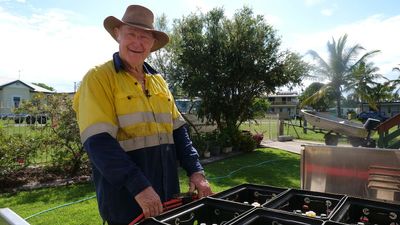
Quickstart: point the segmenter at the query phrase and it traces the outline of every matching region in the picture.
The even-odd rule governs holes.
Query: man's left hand
[[[213,193],[208,182],[205,177],[203,173],[199,172],[196,172],[192,174],[189,179],[189,192],[194,192],[196,189],[199,198],[205,197],[210,195],[213,194]]]

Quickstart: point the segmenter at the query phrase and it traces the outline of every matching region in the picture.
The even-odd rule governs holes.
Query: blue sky
[[[368,51],[378,49],[383,52],[372,59],[381,69],[381,73],[392,79],[400,75],[392,72],[392,68],[400,64],[400,13],[400,1],[394,0],[261,0],[246,1],[226,0],[183,0],[157,1],[153,0],[141,1],[107,0],[98,1],[92,0],[0,0],[0,28],[2,32],[0,39],[0,60],[3,64],[0,68],[0,77],[20,79],[31,82],[42,82],[54,87],[59,91],[73,91],[74,82],[79,82],[88,69],[109,59],[112,53],[116,51],[117,45],[104,29],[102,25],[104,18],[111,15],[121,18],[128,4],[140,4],[146,6],[152,10],[156,16],[165,13],[170,21],[196,11],[206,12],[216,7],[223,7],[227,16],[231,17],[235,11],[246,5],[252,8],[255,14],[264,15],[268,23],[274,26],[282,40],[282,50],[287,49],[304,54],[310,49],[316,50],[322,57],[326,56],[326,43],[333,38],[337,39],[345,33],[349,35],[348,44],[362,44]]]

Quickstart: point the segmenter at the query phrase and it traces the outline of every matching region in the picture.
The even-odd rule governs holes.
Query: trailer
[[[336,117],[328,113],[312,111],[313,110],[301,110],[301,112],[304,117],[304,119],[314,127],[320,128],[321,132],[325,134],[325,145],[331,145],[336,146],[340,137],[346,137],[349,141],[352,146],[356,147],[360,146],[365,147],[376,147],[376,143],[371,137],[375,130],[374,130],[380,123],[380,121],[375,119],[369,118],[364,124],[353,122],[349,120]]]

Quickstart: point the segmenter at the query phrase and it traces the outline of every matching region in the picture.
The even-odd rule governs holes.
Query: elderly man
[[[177,168],[177,160],[186,171],[190,182],[190,191],[197,190],[198,197],[209,196],[212,192],[199,162],[197,151],[193,148],[186,129],[185,122],[178,111],[164,78],[144,61],[152,52],[158,50],[168,43],[169,39],[168,35],[153,28],[154,14],[147,8],[137,5],[132,5],[127,8],[122,20],[109,16],[104,21],[104,27],[119,44],[119,51],[113,55],[113,59],[99,66],[94,67],[86,74],[74,99],[74,108],[76,112],[82,141],[91,161],[99,209],[102,218],[109,224],[127,224],[143,212],[146,217],[155,216],[163,212],[162,203],[172,198],[175,194],[180,193]]]

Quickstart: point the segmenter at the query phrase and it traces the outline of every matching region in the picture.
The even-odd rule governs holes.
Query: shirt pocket
[[[169,94],[164,92],[156,92],[150,97],[154,99],[151,100],[151,102],[155,113],[170,113],[172,114],[173,105],[174,103]]]
[[[116,109],[115,109],[117,116],[131,114],[140,111],[143,107],[142,108],[143,104],[141,97],[138,93],[132,92],[120,92],[122,93],[117,93],[115,96],[115,105]]]

